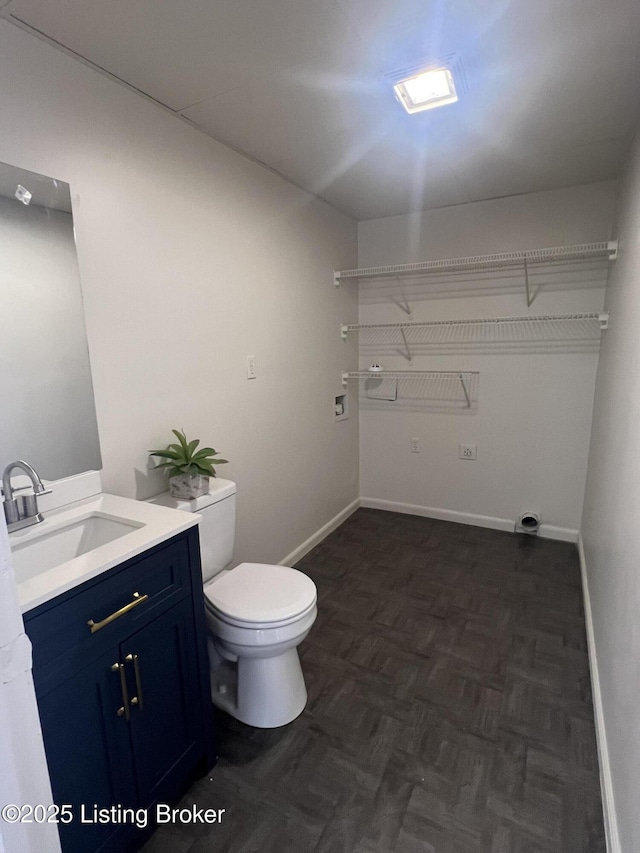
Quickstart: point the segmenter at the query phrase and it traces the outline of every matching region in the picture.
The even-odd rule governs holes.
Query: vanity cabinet
[[[91,853],[135,849],[149,836],[157,803],[175,802],[196,775],[208,769],[214,761],[212,719],[202,585],[197,528],[193,528],[25,614],[25,627],[33,645],[33,673],[55,803],[72,807],[73,821],[59,826],[64,853]],[[122,817],[122,809],[148,809],[149,828],[140,830],[130,816]],[[109,809],[110,820],[103,822],[98,809]]]

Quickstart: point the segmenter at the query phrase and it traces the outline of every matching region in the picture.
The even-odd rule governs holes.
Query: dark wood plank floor
[[[362,508],[298,565],[319,587],[319,619],[300,649],[309,695],[307,709],[295,723],[278,730],[255,730],[221,715],[220,760],[212,774],[194,785],[182,803],[228,809],[220,827],[173,826],[157,830],[145,853],[312,853],[599,853],[605,849],[579,566],[574,545]]]

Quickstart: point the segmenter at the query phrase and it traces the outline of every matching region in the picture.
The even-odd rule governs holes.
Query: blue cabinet
[[[175,802],[194,778],[208,769],[214,761],[213,735],[202,586],[197,533],[195,528],[25,614],[25,628],[33,644],[35,685],[55,803],[72,807],[73,821],[59,826],[64,853],[92,853],[136,849],[151,833],[156,804]]]
[[[130,724],[131,742],[139,802],[148,804],[168,801],[177,783],[198,760],[199,734],[198,705],[193,700],[193,685],[197,683],[194,634],[188,603],[184,602],[170,610],[122,644],[121,654],[130,684],[131,699]]]
[[[63,679],[60,684],[38,699],[39,710],[54,798],[57,805],[72,805],[73,821],[59,826],[63,851],[88,851],[124,849],[125,841],[131,833],[131,828],[115,823],[89,823],[96,807],[100,809],[119,804],[129,808],[136,805],[135,781],[131,771],[130,743],[122,721],[116,714],[120,704],[120,683],[112,671],[115,655],[108,653]]]

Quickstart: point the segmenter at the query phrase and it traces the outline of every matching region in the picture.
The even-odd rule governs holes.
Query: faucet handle
[[[37,501],[37,497],[36,493],[31,495],[22,495],[17,498],[18,510],[20,518],[38,518],[40,514]]]
[[[18,497],[21,493],[30,492],[37,496],[53,493],[53,490],[42,485],[41,489],[37,489],[30,483],[28,484],[12,488],[12,494]],[[5,494],[0,484],[0,498]]]

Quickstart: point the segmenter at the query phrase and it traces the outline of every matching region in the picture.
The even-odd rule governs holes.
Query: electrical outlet
[[[247,356],[247,379],[253,379],[257,378],[256,356]]]
[[[410,451],[413,453],[419,453],[420,451],[419,439],[417,438],[411,438],[410,441]]]
[[[477,460],[477,445],[459,444],[459,458],[469,460]]]

